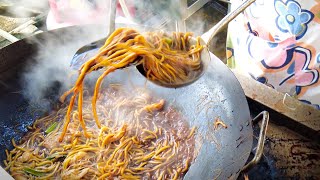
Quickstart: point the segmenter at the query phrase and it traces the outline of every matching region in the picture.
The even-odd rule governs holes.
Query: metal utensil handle
[[[262,115],[262,122],[260,131],[259,136],[258,143],[256,148],[256,152],[252,160],[248,163],[242,168],[242,172],[247,171],[253,166],[257,164],[260,160],[262,156],[265,142],[266,137],[266,133],[269,120],[269,112],[265,111],[263,111],[257,115],[252,121],[254,122],[257,121]]]
[[[203,34],[201,38],[206,41],[207,41],[206,44],[209,44],[210,42],[216,34],[222,30],[225,26],[242,12],[250,5],[257,0],[247,0],[241,4],[238,8],[233,11],[232,11],[229,13],[213,27],[207,31],[207,32]]]
[[[109,25],[108,23],[109,27],[108,25],[109,30],[108,28],[109,32],[108,31],[109,35],[111,33],[115,30],[115,24],[116,10],[117,0],[109,0],[109,4],[110,2],[109,6],[110,8],[108,16],[109,20],[108,18],[109,22],[108,21]]]

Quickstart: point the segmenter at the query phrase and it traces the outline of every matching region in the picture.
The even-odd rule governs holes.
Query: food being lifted
[[[187,171],[194,159],[195,140],[194,138],[195,128],[190,129],[186,120],[179,112],[169,105],[164,109],[165,100],[155,98],[153,94],[145,88],[128,88],[123,85],[110,84],[99,93],[100,86],[104,78],[110,73],[118,69],[127,67],[132,64],[142,66],[145,76],[149,79],[167,83],[174,83],[187,81],[199,75],[203,68],[200,59],[201,47],[199,37],[195,45],[190,45],[189,41],[191,37],[191,33],[175,33],[171,36],[161,32],[148,32],[142,34],[133,29],[127,28],[119,28],[107,39],[104,46],[100,50],[97,55],[82,65],[78,78],[73,88],[63,94],[60,99],[63,103],[67,96],[72,94],[68,107],[61,109],[54,113],[36,121],[22,143],[18,145],[13,141],[14,149],[7,153],[6,167],[13,177],[17,179],[31,178],[46,179],[50,178],[67,179],[104,179],[108,178],[131,179],[181,179]],[[92,95],[88,91],[84,91],[84,80],[87,74],[102,68],[106,68],[97,81]]]
[[[78,104],[79,120],[86,137],[91,137],[87,132],[85,124],[82,118],[83,84],[86,75],[91,72],[101,68],[105,68],[104,72],[98,79],[96,83],[92,100],[92,107],[94,118],[99,129],[102,126],[98,119],[96,103],[102,81],[107,75],[117,69],[126,67],[132,64],[142,66],[147,78],[160,83],[176,83],[188,81],[198,77],[202,72],[202,65],[200,57],[200,54],[203,47],[200,43],[200,37],[197,38],[197,44],[189,46],[190,33],[173,33],[173,36],[171,37],[161,32],[149,32],[142,34],[133,29],[127,28],[119,28],[107,39],[104,46],[100,48],[100,50],[97,55],[82,65],[79,76],[73,88],[66,92],[61,97],[62,103],[68,95],[72,94],[66,117],[66,121],[64,125],[63,131],[60,137],[61,142],[66,133],[71,116],[71,112],[74,106],[75,98],[78,98]]]

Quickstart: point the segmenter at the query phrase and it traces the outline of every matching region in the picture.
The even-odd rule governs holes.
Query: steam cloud
[[[25,70],[23,79],[24,89],[24,94],[29,100],[41,102],[45,106],[49,105],[49,102],[41,100],[48,98],[48,92],[55,91],[56,95],[60,95],[72,86],[79,72],[72,70],[69,66],[74,53],[81,47],[86,44],[104,37],[106,34],[106,25],[102,26],[92,26],[79,30],[79,29],[71,31],[66,34],[61,34],[57,33],[46,36],[46,38],[40,40],[37,38],[31,38],[30,42],[37,44],[38,48],[38,53],[34,56],[35,63],[30,64]],[[194,23],[186,29],[189,31],[193,31],[195,35],[201,35],[203,32],[204,23],[200,18],[196,18]],[[37,6],[39,8],[43,8],[48,5],[48,1],[44,1],[32,0],[20,0],[15,2]],[[134,3],[136,6],[140,4],[143,7],[138,7],[137,9],[145,7],[145,3],[140,3],[136,1]],[[160,23],[160,20],[156,18],[152,24]],[[96,75],[89,75],[93,79],[97,77]],[[167,12],[159,13],[159,8],[157,14],[167,14]],[[166,9],[162,9],[162,11],[166,11]],[[170,22],[174,23],[174,20]]]
[[[4,4],[8,5],[8,11],[15,17],[30,17],[34,15],[34,13],[42,12],[43,11],[47,9],[48,9],[49,5],[47,0],[2,0],[1,3]]]
[[[97,28],[95,29],[77,29],[62,35],[58,33],[48,35],[44,41],[33,38],[29,41],[38,45],[38,52],[34,58],[36,62],[32,62],[25,70],[23,81],[25,89],[24,90],[24,95],[33,101],[44,103],[43,105],[50,105],[41,100],[47,99],[53,93],[60,96],[66,89],[70,88],[78,74],[78,72],[71,69],[70,64],[72,57],[79,47],[101,38],[105,35],[105,30],[101,28]]]

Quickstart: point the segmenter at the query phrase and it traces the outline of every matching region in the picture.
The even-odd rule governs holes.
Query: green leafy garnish
[[[53,154],[45,158],[48,160],[53,160],[54,159],[66,157],[66,155]]]
[[[167,44],[172,45],[172,41],[173,43],[172,39],[168,38],[164,38],[164,40]]]
[[[45,131],[46,135],[47,134],[53,131],[53,129],[54,131],[57,126],[58,124],[59,123],[55,122],[53,124],[48,127]]]
[[[23,169],[24,171],[25,172],[32,175],[40,177],[45,175],[47,173],[41,172],[31,168],[26,167]]]

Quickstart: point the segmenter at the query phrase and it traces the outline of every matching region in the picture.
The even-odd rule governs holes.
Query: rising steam
[[[104,22],[100,22],[104,26],[89,26],[81,29],[73,28],[65,34],[66,31],[60,31],[45,36],[41,36],[41,40],[37,37],[31,38],[31,43],[35,43],[38,48],[37,54],[34,57],[35,61],[27,67],[25,68],[23,80],[24,88],[24,94],[29,100],[40,102],[45,106],[49,104],[47,100],[51,93],[57,94],[54,98],[61,94],[72,86],[78,74],[78,72],[71,69],[70,64],[72,57],[77,50],[84,45],[104,37],[106,33],[107,28]],[[200,18],[193,19],[194,23],[186,30],[195,32],[195,35],[200,35],[203,31],[204,23]],[[145,3],[138,3],[141,1],[133,1],[137,9],[143,9],[149,1],[142,1]],[[157,12],[158,15],[168,14],[168,9],[163,9],[151,10],[149,11]],[[17,3],[22,3],[37,4],[39,0],[21,0]],[[161,18],[155,18],[151,24],[163,23]],[[41,3],[37,6],[47,6],[47,0],[46,3]],[[97,76],[91,74],[89,77],[93,78]],[[174,24],[174,19],[170,22]],[[147,6],[151,8],[156,6]]]
[[[57,97],[47,97],[53,95],[59,96],[72,85],[78,73],[77,71],[71,69],[70,66],[71,59],[78,48],[93,41],[103,37],[105,34],[105,29],[101,28],[95,28],[79,29],[73,26],[66,34],[66,31],[58,30],[51,34],[47,34],[39,40],[37,37],[31,38],[32,43],[38,46],[38,51],[34,58],[35,60],[26,67],[23,79],[24,89],[24,95],[30,100],[43,103],[42,105],[48,105],[44,99],[53,98]],[[65,33],[60,35],[59,31]]]

